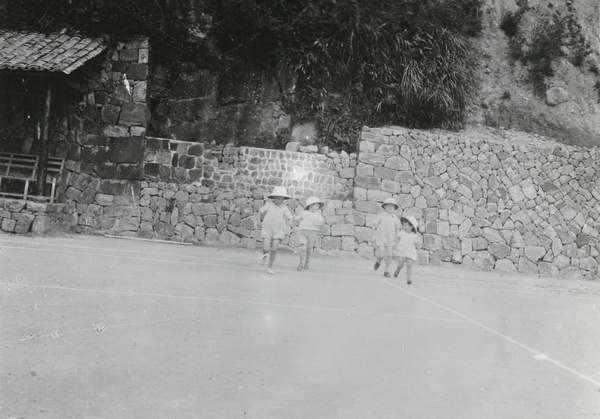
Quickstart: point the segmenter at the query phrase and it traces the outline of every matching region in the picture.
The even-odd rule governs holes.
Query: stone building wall
[[[600,260],[600,179],[600,150],[570,147],[532,137],[498,138],[483,131],[475,134],[419,131],[392,127],[364,129],[362,133],[355,180],[354,201],[355,209],[365,215],[364,227],[369,229],[376,214],[381,211],[380,204],[388,196],[396,197],[401,209],[399,213],[413,215],[419,220],[423,241],[420,257],[423,263],[445,261],[479,268],[536,273],[546,276],[584,275],[597,278]],[[372,250],[368,244],[369,230],[365,230],[363,239],[358,238],[360,248],[366,256]],[[356,225],[357,232],[364,226]]]
[[[108,213],[120,212],[120,207],[133,205],[139,200],[140,184],[143,178],[143,164],[146,130],[149,119],[148,85],[149,63],[149,46],[147,38],[136,38],[126,43],[122,43],[85,67],[84,73],[70,81],[71,88],[80,92],[83,98],[81,102],[71,108],[68,116],[62,125],[67,133],[64,143],[68,149],[66,155],[65,170],[61,179],[60,196],[61,201],[75,205],[79,225],[76,231],[99,227],[105,228],[107,222],[104,218],[100,226],[91,222],[109,206]]]

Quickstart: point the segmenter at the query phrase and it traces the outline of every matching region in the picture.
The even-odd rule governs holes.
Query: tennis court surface
[[[0,418],[446,418],[577,418],[600,417],[600,283],[472,271],[456,266],[415,266],[412,285],[407,285],[404,277],[387,279],[372,269],[373,262],[355,258],[314,257],[309,271],[296,272],[297,256],[280,251],[272,277],[258,263],[259,250],[182,245],[92,236],[40,237],[0,235]]]

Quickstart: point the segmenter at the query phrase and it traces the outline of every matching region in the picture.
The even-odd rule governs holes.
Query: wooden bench
[[[30,188],[37,184],[37,177],[39,162],[39,156],[14,153],[0,152],[0,197],[8,197],[26,200],[31,195]],[[46,184],[50,186],[49,196],[46,197],[52,204],[56,197],[56,187],[64,167],[64,158],[48,157]]]

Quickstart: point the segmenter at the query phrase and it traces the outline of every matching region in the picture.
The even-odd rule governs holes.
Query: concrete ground
[[[454,266],[415,266],[413,285],[407,285],[404,277],[387,279],[372,269],[372,261],[349,258],[314,257],[310,271],[296,272],[297,255],[280,252],[273,277],[257,262],[258,251],[86,236],[43,238],[2,234],[0,238],[0,418],[510,418],[600,418],[600,283],[473,271]]]

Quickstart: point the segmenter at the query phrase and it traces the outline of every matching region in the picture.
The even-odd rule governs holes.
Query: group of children
[[[385,265],[384,276],[390,278],[389,268],[394,257],[398,257],[398,264],[393,276],[397,278],[402,268],[406,263],[407,281],[409,285],[412,283],[412,264],[417,258],[416,246],[420,241],[418,234],[418,222],[414,217],[409,215],[398,218],[394,213],[399,207],[394,198],[387,198],[382,205],[384,211],[377,216],[374,223],[375,227],[374,240],[376,246],[377,258],[373,269],[378,270],[383,259]]]
[[[295,218],[284,203],[290,198],[285,187],[275,187],[272,193],[268,195],[269,201],[259,209],[259,215],[262,222],[261,236],[263,241],[263,254],[259,259],[263,265],[268,259],[268,274],[274,275],[273,265],[276,258],[278,246],[289,231],[291,227],[296,227],[300,245],[298,271],[309,269],[310,258],[316,242],[319,230],[326,224],[320,212],[325,203],[317,197],[313,196],[307,199],[304,209]],[[374,266],[375,271],[379,268],[381,261],[385,262],[384,277],[391,277],[389,270],[392,260],[397,256],[398,264],[393,276],[397,278],[402,268],[406,263],[407,283],[411,285],[412,265],[417,258],[416,246],[420,241],[418,234],[418,221],[411,215],[398,217],[393,213],[400,207],[393,198],[387,198],[382,205],[384,211],[376,217],[374,239],[377,259]]]

